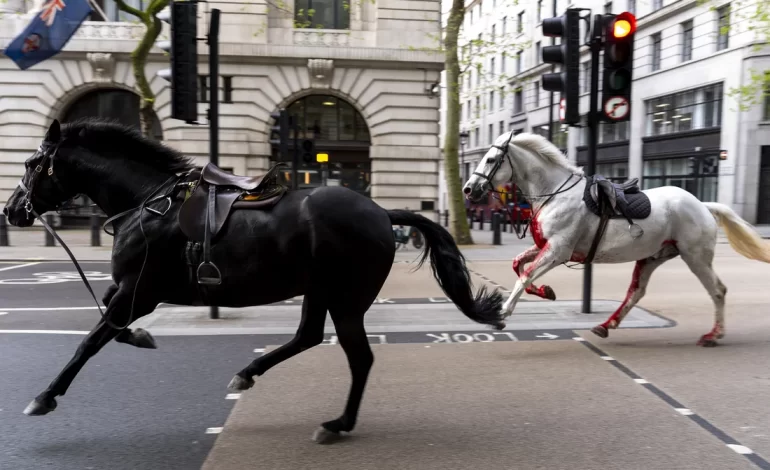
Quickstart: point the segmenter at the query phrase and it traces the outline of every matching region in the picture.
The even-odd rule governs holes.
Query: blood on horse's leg
[[[532,246],[514,259],[512,267],[517,276],[520,277],[520,271],[523,266],[535,259],[540,249],[536,246]],[[530,285],[525,290],[526,293],[537,296],[544,299],[551,300],[555,300],[556,296],[555,293],[551,287],[546,285],[540,286]]]

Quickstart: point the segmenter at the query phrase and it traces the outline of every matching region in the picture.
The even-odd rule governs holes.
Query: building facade
[[[629,11],[637,15],[638,27],[635,40],[630,122],[600,125],[596,172],[620,181],[637,176],[645,189],[665,185],[682,186],[703,201],[716,201],[727,204],[752,223],[770,224],[770,100],[766,96],[747,109],[742,109],[732,91],[749,83],[751,75],[770,71],[770,49],[745,18],[746,12],[757,6],[752,2],[701,2],[697,0],[656,0],[644,3],[632,0],[610,2],[590,1],[557,2],[557,16],[568,7],[591,8],[593,14]],[[558,92],[554,99],[553,123],[549,124],[549,93],[541,90],[541,74],[550,72],[550,65],[542,63],[540,49],[551,44],[551,38],[542,37],[542,19],[553,16],[551,1],[531,0],[496,12],[491,8],[486,20],[500,24],[514,16],[517,30],[527,39],[527,46],[521,51],[523,64],[509,80],[508,129],[547,135],[549,125],[554,125],[552,141],[573,161],[585,165],[587,158],[587,129],[578,127],[569,128],[558,122]],[[588,112],[590,60],[588,48],[583,48],[581,60],[581,116]],[[483,154],[493,136],[483,135],[489,130],[472,120],[463,120],[463,128],[482,133],[482,149],[472,148],[473,157]],[[475,1],[468,8],[479,10],[481,2]]]
[[[299,0],[280,5],[264,0],[215,0],[198,5],[198,36],[203,38],[208,30],[210,8],[221,9],[220,54],[220,166],[242,175],[262,174],[278,157],[270,143],[271,113],[285,107],[298,117],[306,136],[315,138],[317,151],[329,154],[329,184],[343,185],[367,195],[385,208],[407,208],[433,214],[438,200],[439,108],[436,83],[443,68],[443,55],[435,52],[440,28],[440,2],[431,0]],[[129,56],[144,33],[144,27],[116,8],[114,0],[96,0],[106,18],[97,11],[79,28],[62,53],[23,72],[10,60],[0,54],[0,197],[7,198],[23,173],[23,163],[38,146],[53,118],[64,122],[86,116],[99,116],[138,126],[138,98]],[[207,91],[209,86],[207,45],[199,41],[199,125],[191,125],[170,118],[170,93],[168,82],[155,75],[158,70],[168,67],[168,57],[154,47],[145,71],[156,97],[155,110],[157,118],[152,134],[204,165],[208,158]],[[43,1],[7,0],[0,4],[0,47],[5,48],[39,11]],[[303,162],[299,170],[300,187],[322,184],[317,162]],[[139,9],[147,6],[144,0],[126,1]]]

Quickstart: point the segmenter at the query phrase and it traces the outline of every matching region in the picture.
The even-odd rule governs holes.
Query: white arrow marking
[[[560,337],[557,335],[551,334],[546,332],[542,335],[538,335],[535,337],[540,338],[548,338],[546,339],[552,340]]]

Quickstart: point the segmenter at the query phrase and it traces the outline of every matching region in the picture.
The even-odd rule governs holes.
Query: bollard
[[[4,214],[0,214],[0,246],[9,246],[8,233],[7,223],[6,218]]]
[[[445,227],[449,227],[449,209],[445,210],[445,215],[444,213],[445,220],[445,224],[444,222]]]
[[[507,230],[508,221],[507,212],[501,212],[500,211],[502,223],[501,233],[505,233]]]
[[[484,211],[483,209],[479,211],[479,230],[483,230],[484,224]]]
[[[500,232],[501,224],[500,222],[501,218],[501,213],[497,212],[493,214],[492,226],[493,228],[493,245],[501,245],[501,230]]]
[[[96,207],[92,207],[92,212],[90,217],[91,233],[91,246],[101,246],[100,235],[99,216],[97,212]]]
[[[53,235],[47,230],[44,230],[45,238],[45,246],[55,246],[55,243]],[[45,217],[46,223],[51,227],[53,227],[53,215],[51,214],[46,214]]]
[[[469,210],[467,214],[469,225],[472,230],[473,227],[474,219],[474,215],[473,211]]]

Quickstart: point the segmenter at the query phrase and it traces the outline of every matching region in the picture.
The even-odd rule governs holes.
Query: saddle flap
[[[203,242],[205,234],[205,222],[207,213],[208,195],[208,191],[215,189],[211,187],[198,187],[189,198],[185,201],[180,209],[178,216],[178,222],[181,230],[188,239],[199,242]],[[230,190],[221,188],[217,188],[216,201],[215,218],[211,228],[212,240],[216,237],[224,225],[235,201],[241,196],[242,192],[239,190]]]

